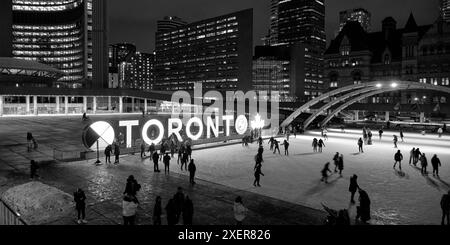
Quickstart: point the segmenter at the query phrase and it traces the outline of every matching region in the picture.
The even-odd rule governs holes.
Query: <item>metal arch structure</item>
[[[317,112],[313,114],[303,123],[304,127],[305,128],[306,128],[320,115],[325,111],[334,106],[346,100],[355,96],[369,92],[380,89],[376,87],[370,87],[368,88],[361,89],[353,92],[348,93],[324,105],[324,106],[317,110]]]
[[[337,89],[324,94],[306,103],[299,108],[287,118],[283,122],[280,126],[284,128],[285,127],[286,127],[294,121],[300,115],[311,107],[322,101],[339,94],[357,89],[361,89],[371,87],[376,87],[381,82],[371,82],[369,83],[352,85]]]
[[[415,89],[435,90],[445,92],[450,89],[434,85],[408,81],[376,81],[363,84],[350,85],[342,88],[331,91],[320,96],[306,103],[299,108],[287,118],[283,122],[280,126],[282,127],[286,127],[294,121],[300,115],[311,107],[322,101],[334,96],[347,92],[352,91],[359,89],[370,88],[376,88],[380,89],[387,88],[393,88],[398,91],[400,87],[413,86],[418,87]],[[393,83],[396,86],[392,87]],[[337,100],[342,101],[338,98]]]
[[[352,105],[362,100],[375,95],[390,92],[401,90],[414,90],[418,89],[431,90],[442,92],[450,94],[450,88],[438,86],[436,85],[426,84],[416,83],[412,85],[402,86],[401,85],[395,88],[390,88],[382,89],[378,91],[374,91],[364,94],[353,99],[347,102],[336,109],[325,118],[321,123],[321,125],[325,125],[327,123],[334,117],[343,110]]]

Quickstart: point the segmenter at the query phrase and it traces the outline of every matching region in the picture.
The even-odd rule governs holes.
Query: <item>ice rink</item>
[[[360,187],[367,191],[371,199],[372,224],[440,224],[441,216],[440,201],[442,194],[447,192],[450,187],[450,136],[445,136],[439,139],[437,135],[424,135],[405,132],[405,142],[399,142],[399,150],[403,152],[402,172],[393,169],[394,155],[397,150],[393,145],[393,135],[399,133],[386,131],[381,142],[378,137],[378,132],[373,132],[373,145],[364,146],[364,154],[358,154],[357,140],[363,135],[361,130],[348,130],[344,133],[337,129],[330,129],[323,153],[313,153],[311,145],[313,137],[321,138],[320,132],[309,132],[304,135],[290,138],[289,156],[285,156],[283,146],[280,146],[281,155],[269,151],[268,141],[264,141],[264,161],[262,171],[265,175],[261,177],[261,187],[253,187],[253,179],[254,156],[257,151],[256,143],[247,147],[237,145],[194,151],[193,156],[197,166],[197,177],[205,180],[256,193],[315,208],[321,208],[321,202],[334,209],[349,208],[352,219],[355,215],[356,205],[350,205],[349,179],[353,174],[357,174]],[[330,166],[334,171],[333,157],[336,151],[344,155],[344,169],[342,179],[337,173],[330,176],[328,184],[321,182],[321,170],[326,162],[331,162]],[[409,151],[414,147],[418,147],[428,158],[428,175],[423,176],[420,170],[409,164]],[[436,153],[441,160],[440,179],[432,176],[431,158]],[[172,171],[180,172],[175,159],[170,166]]]

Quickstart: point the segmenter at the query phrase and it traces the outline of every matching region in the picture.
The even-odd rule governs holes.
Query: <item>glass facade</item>
[[[274,92],[279,92],[281,102],[290,102],[295,101],[293,96],[291,92],[290,79],[290,61],[276,60],[269,58],[260,58],[253,61],[253,86],[256,91],[266,91],[268,95]]]

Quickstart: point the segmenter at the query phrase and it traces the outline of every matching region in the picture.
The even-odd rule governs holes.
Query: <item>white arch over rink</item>
[[[296,118],[316,104],[331,97],[347,92],[354,91],[346,94],[328,103],[307,119],[303,126],[306,129],[309,125],[313,121],[326,110],[337,104],[362,93],[364,94],[346,103],[339,108],[344,107],[339,111],[336,110],[332,113],[320,124],[323,125],[328,122],[341,111],[353,104],[361,100],[374,95],[394,91],[415,89],[424,90],[430,90],[448,93],[450,94],[450,88],[441,86],[421,83],[408,81],[378,81],[364,84],[351,85],[331,91],[306,103],[289,116],[281,125],[281,127],[286,127],[293,122]]]

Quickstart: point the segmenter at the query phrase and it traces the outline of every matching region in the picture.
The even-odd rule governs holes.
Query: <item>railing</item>
[[[3,225],[27,225],[25,221],[20,217],[20,215],[7,205],[4,201],[0,199],[0,226]]]

